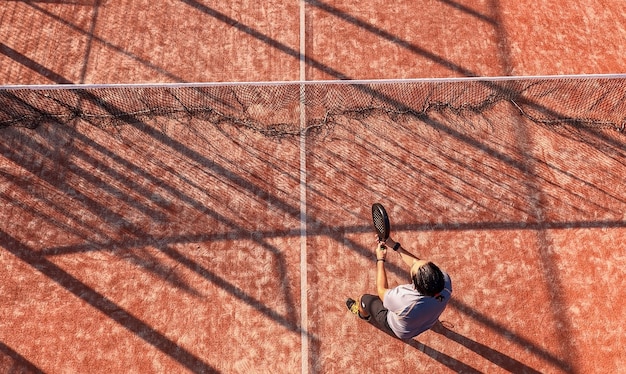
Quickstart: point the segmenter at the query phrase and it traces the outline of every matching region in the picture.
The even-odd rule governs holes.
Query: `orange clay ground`
[[[496,127],[476,117],[461,125],[445,119],[391,123],[383,118],[349,121],[310,138],[271,138],[249,131],[173,121],[122,126],[113,131],[82,123],[0,128],[0,371],[62,373],[220,372],[225,373],[442,372],[623,373],[626,245],[625,134],[611,129],[582,129],[574,135],[522,119],[508,106],[495,106],[488,115],[498,120]],[[1,1],[0,7],[0,83],[5,85],[188,82],[244,82],[309,80],[431,78],[516,75],[615,74],[623,72],[626,41],[626,6],[619,2],[582,1],[558,2],[450,1],[272,2],[169,0],[156,4],[145,0]],[[400,341],[355,318],[344,307],[345,298],[374,290],[375,272],[370,204],[380,200],[391,214],[395,238],[416,255],[433,260],[451,275],[455,293],[439,325],[409,342]],[[387,265],[391,285],[408,281],[399,257],[391,252]]]

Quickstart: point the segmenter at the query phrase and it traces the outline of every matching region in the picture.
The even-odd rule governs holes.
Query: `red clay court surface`
[[[624,133],[604,128],[584,130],[576,136],[522,119],[511,108],[497,106],[486,117],[498,119],[496,125],[477,115],[461,123],[390,122],[382,118],[346,122],[310,139],[267,137],[254,132],[169,121],[106,130],[83,123],[0,129],[0,262],[0,369],[5,372],[226,372],[438,372],[538,372],[555,373],[624,372],[626,221]],[[272,3],[176,1],[72,1],[2,1],[0,7],[0,84],[286,81],[522,75],[611,74],[622,73],[626,54],[626,6],[618,2],[451,2],[280,2]],[[375,271],[369,204],[380,200],[390,211],[398,240],[413,253],[435,261],[452,276],[454,296],[439,325],[409,342],[398,341],[345,311],[344,298],[373,291]],[[406,272],[392,252],[387,266],[391,285],[406,281]]]

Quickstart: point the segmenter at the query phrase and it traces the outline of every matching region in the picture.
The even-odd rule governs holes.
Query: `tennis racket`
[[[384,207],[379,203],[374,203],[372,206],[372,217],[374,226],[378,235],[379,241],[385,241],[389,238],[390,232],[390,223],[388,215]]]

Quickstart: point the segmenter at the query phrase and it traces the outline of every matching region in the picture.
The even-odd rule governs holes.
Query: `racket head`
[[[379,241],[385,241],[389,238],[390,230],[390,223],[388,215],[385,209],[382,204],[378,203],[374,203],[372,206],[372,215],[373,223],[377,233]]]

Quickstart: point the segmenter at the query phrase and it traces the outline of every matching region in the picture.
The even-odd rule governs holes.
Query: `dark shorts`
[[[388,311],[383,305],[382,301],[378,296],[369,294],[364,294],[361,298],[361,304],[362,308],[368,312],[373,318],[369,321],[373,321],[379,328],[393,336],[396,336],[389,326],[387,321],[387,317]]]

